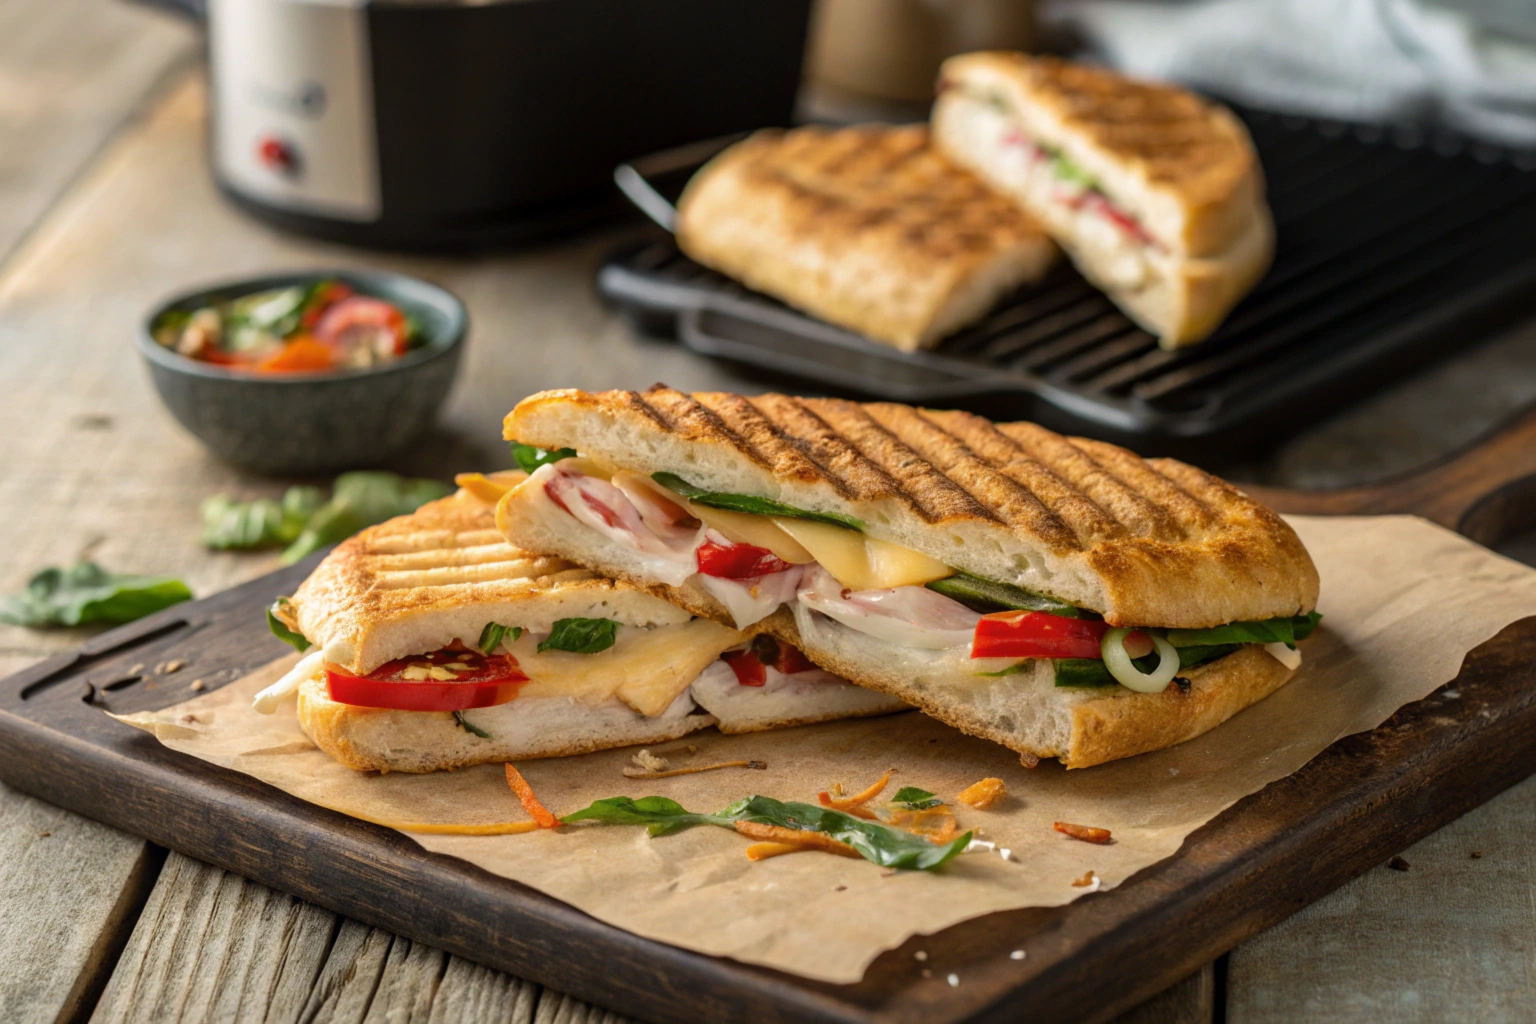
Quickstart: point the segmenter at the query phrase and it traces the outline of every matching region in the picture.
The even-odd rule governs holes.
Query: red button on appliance
[[[285,174],[294,174],[298,167],[298,154],[291,144],[274,135],[266,135],[259,140],[257,146],[257,157],[262,164],[271,170]]]

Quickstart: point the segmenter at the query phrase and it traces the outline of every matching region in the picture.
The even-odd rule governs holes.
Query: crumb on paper
[[[195,692],[202,692],[206,687],[205,681],[200,678],[198,679],[194,679],[189,685],[189,689]]]
[[[890,877],[898,873],[896,868],[890,868],[881,872],[881,877]]]
[[[926,951],[922,950],[918,950],[913,953],[913,959],[921,962],[928,960],[928,955]]]
[[[1112,842],[1112,835],[1110,830],[1091,826],[1058,821],[1053,823],[1053,829],[1074,839],[1099,845],[1104,845]]]
[[[659,772],[664,771],[670,766],[667,759],[651,753],[648,749],[643,748],[633,756],[632,760],[637,766],[651,772]]]
[[[1386,866],[1390,869],[1401,872],[1407,872],[1410,868],[1410,863],[1400,856],[1394,856],[1388,861]]]
[[[1167,770],[1170,776],[1178,776],[1181,770],[1175,767],[1171,767]]]
[[[1018,961],[1023,961],[1026,957],[1026,951],[1022,949],[1017,949],[1010,952],[1009,957],[1011,960]]]
[[[1011,861],[1012,859],[1011,849],[1005,847],[999,849],[998,852],[1001,858],[1006,861]]]
[[[1482,851],[1478,850],[1474,850],[1476,851],[1471,851],[1470,856],[1471,859],[1482,859],[1484,855]]]
[[[1092,891],[1097,891],[1100,886],[1101,882],[1096,873],[1091,870],[1071,883],[1073,887],[1086,888],[1091,888]]]
[[[1020,753],[1020,762],[1023,767],[1027,769],[1033,769],[1039,765],[1040,757],[1030,753]]]
[[[46,838],[51,837],[52,834],[51,831],[46,831],[46,830],[39,833],[39,838]]]
[[[143,672],[145,668],[144,663],[137,663],[129,670],[129,674],[139,674]]]
[[[692,755],[697,754],[699,748],[694,744],[689,743],[684,747],[688,755]]]
[[[186,666],[187,662],[182,659],[173,659],[165,664],[163,674],[171,674],[179,671]]]
[[[987,810],[1008,796],[1006,785],[1000,778],[988,777],[973,784],[958,794],[957,800],[961,803],[978,810]]]
[[[932,970],[927,968],[923,968],[921,972],[921,976],[926,979],[931,978],[932,976]]]
[[[187,713],[180,716],[179,721],[183,724],[201,724],[201,721],[195,713]]]
[[[839,884],[834,886],[832,891],[837,892],[841,892],[846,890],[847,886],[843,884]]]
[[[1460,693],[1458,689],[1452,688],[1447,688],[1442,693],[1443,698],[1449,700],[1460,699]]]
[[[948,984],[952,987],[958,987],[959,983],[959,976],[955,973],[949,973],[946,978]]]

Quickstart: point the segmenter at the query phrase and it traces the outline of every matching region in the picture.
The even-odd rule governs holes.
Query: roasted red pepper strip
[[[735,674],[739,684],[744,686],[761,687],[765,685],[767,680],[765,666],[751,650],[724,653],[722,658]]]
[[[509,655],[486,656],[478,652],[453,648],[389,662],[365,676],[352,675],[327,666],[327,688],[332,700],[347,705],[399,710],[445,712],[487,707],[509,702],[516,697],[518,688],[530,678],[521,671],[515,658]],[[403,678],[406,671],[412,665],[439,666],[454,674],[451,680],[416,680]],[[465,665],[464,669],[446,668],[450,665]]]
[[[766,548],[743,543],[723,545],[707,539],[697,550],[697,567],[701,574],[720,578],[737,580],[755,578],[787,570],[792,565],[780,559]]]
[[[1097,659],[1101,657],[1100,642],[1110,626],[1099,620],[1070,618],[1034,611],[1011,611],[985,615],[977,622],[972,645],[971,658],[1009,657],[1016,658],[1052,658]]]

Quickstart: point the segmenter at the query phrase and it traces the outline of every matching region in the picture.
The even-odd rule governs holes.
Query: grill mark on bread
[[[807,445],[787,433],[769,416],[755,406],[751,400],[734,394],[708,393],[694,396],[727,425],[742,442],[756,453],[756,461],[770,468],[778,479],[808,482],[828,480],[844,497],[848,497],[847,487],[840,478],[829,474],[817,461]]]

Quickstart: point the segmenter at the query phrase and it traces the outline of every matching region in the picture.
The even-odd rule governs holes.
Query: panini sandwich
[[[1246,129],[1229,110],[1175,87],[1132,80],[1105,70],[1019,53],[961,54],[944,63],[932,123],[935,145],[952,160],[972,170],[1035,216],[1089,280],[1101,288],[1133,319],[1171,348],[1198,342],[1210,334],[1267,269],[1274,250],[1274,224],[1265,201],[1262,171]]]
[[[492,762],[565,755],[640,743],[660,743],[712,725],[735,733],[902,709],[900,701],[838,681],[771,637],[754,638],[557,558],[534,556],[509,544],[495,528],[493,504],[524,475],[462,476],[460,492],[368,530],[339,545],[292,596],[275,604],[268,618],[275,633],[308,653],[298,666],[256,698],[257,710],[273,713],[286,698],[296,698],[300,725],[319,748],[354,769],[421,772]]]
[[[1029,216],[932,149],[925,126],[897,127],[868,126],[834,129],[763,130],[720,154],[693,177],[679,202],[676,232],[679,248],[694,260],[832,323],[906,351],[930,347],[949,334],[981,318],[999,298],[1020,285],[1038,280],[1057,258],[1056,248]]]
[[[521,401],[504,422],[508,439],[543,450],[545,464],[499,502],[497,525],[521,543],[647,588],[694,613],[737,628],[764,630],[842,678],[897,697],[962,730],[1004,744],[1029,763],[1048,756],[1079,768],[1167,746],[1201,734],[1285,684],[1301,661],[1295,645],[1315,627],[1318,575],[1305,549],[1285,521],[1226,483],[1176,460],[1144,460],[1112,444],[1062,436],[1028,423],[995,424],[967,413],[776,395],[684,394],[659,385],[644,393],[551,391]]]

